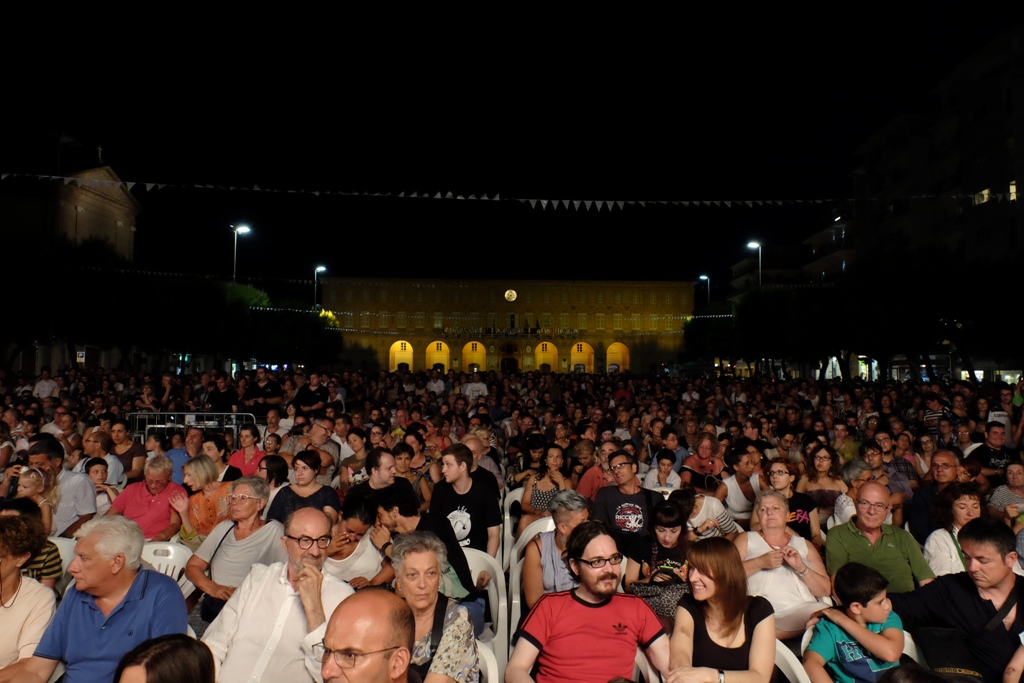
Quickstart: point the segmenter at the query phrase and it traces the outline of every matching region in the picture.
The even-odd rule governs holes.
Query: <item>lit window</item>
[[[986,188],[973,196],[973,201],[974,205],[986,203],[991,199],[991,188]]]
[[[407,343],[405,342],[400,342],[400,350],[404,352],[407,351]]]
[[[578,353],[582,353],[583,351],[583,345],[580,343],[579,342],[576,349]]]
[[[1017,185],[1015,179],[1009,183],[1009,201],[1016,201],[1017,197]]]
[[[547,353],[548,349],[548,344],[546,343],[542,343],[541,347],[541,351],[544,353]]]
[[[474,342],[475,343],[471,343],[471,350],[472,352],[476,352],[478,349],[478,344]]]
[[[443,351],[443,343],[439,342],[437,342],[436,345],[436,351],[440,352]]]

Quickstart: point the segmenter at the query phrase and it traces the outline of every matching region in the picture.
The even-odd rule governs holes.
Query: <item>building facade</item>
[[[322,277],[323,307],[336,315],[347,351],[371,352],[382,369],[420,371],[434,368],[469,372],[475,370],[581,372],[650,371],[662,363],[675,361],[683,347],[683,324],[693,311],[694,282],[472,280],[377,279]]]

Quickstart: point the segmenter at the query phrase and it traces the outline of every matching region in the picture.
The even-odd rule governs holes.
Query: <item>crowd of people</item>
[[[919,642],[933,668],[972,670],[984,681],[1018,680],[1024,655],[1016,653],[1024,615],[1017,607],[1018,545],[1024,551],[1024,397],[1019,386],[995,382],[836,381],[488,373],[276,372],[262,366],[246,373],[150,374],[70,371],[0,382],[5,407],[0,424],[0,598],[24,627],[0,637],[0,681],[49,675],[61,660],[71,681],[122,678],[159,655],[135,652],[151,637],[155,653],[184,645],[167,634],[182,633],[190,610],[219,680],[338,680],[355,666],[372,666],[382,680],[478,681],[477,638],[485,629],[489,572],[471,573],[464,548],[500,557],[503,499],[514,494],[512,536],[521,539],[523,614],[505,676],[508,681],[631,678],[638,646],[667,682],[768,683],[776,640],[798,640],[812,629],[803,661],[812,680],[876,680],[899,661],[905,629],[942,627],[960,633],[958,650],[924,629]],[[89,603],[113,620],[129,594],[162,586],[140,563],[141,544],[171,541],[192,550],[185,572],[196,593],[166,595],[165,619],[112,649],[81,650],[88,636],[68,642],[67,628],[84,628],[69,602]],[[411,632],[386,650],[357,648],[337,612],[366,591],[396,594],[401,606],[380,595],[351,602],[356,618],[384,615]],[[49,537],[77,538],[71,586],[59,596],[60,556]],[[163,413],[162,426],[138,432],[141,414]]]

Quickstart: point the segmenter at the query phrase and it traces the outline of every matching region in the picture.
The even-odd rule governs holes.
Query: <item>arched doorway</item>
[[[394,372],[399,370],[401,365],[405,365],[408,371],[413,371],[413,348],[411,344],[406,341],[399,340],[392,344],[389,354],[389,365],[390,371]]]
[[[472,372],[486,369],[486,346],[481,342],[472,341],[465,344],[462,350],[461,368],[463,372]]]
[[[572,372],[579,372],[592,373],[594,370],[594,349],[588,342],[577,342],[573,344],[570,356],[570,368]]]
[[[427,345],[425,359],[425,367],[431,369],[435,368],[440,365],[440,372],[445,373],[450,366],[450,350],[447,344],[441,341],[434,341]]]
[[[522,357],[522,353],[519,345],[513,342],[507,342],[500,345],[498,348],[501,355],[499,363],[500,369],[502,373],[507,374],[518,372],[521,364]]]
[[[624,344],[620,342],[616,342],[608,346],[606,367],[608,372],[620,372],[629,370],[630,366],[630,352],[628,347]]]
[[[558,348],[554,343],[547,341],[541,341],[535,348],[535,367],[542,372],[549,372],[558,371]]]

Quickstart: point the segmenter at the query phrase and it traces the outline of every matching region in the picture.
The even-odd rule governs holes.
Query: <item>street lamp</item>
[[[233,265],[232,284],[234,285],[236,281],[237,265],[237,254],[238,236],[241,234],[246,234],[252,231],[247,225],[241,225],[237,226],[231,225],[232,230],[234,234],[234,246]]]
[[[313,308],[316,309],[316,300],[317,284],[318,274],[327,271],[326,267],[321,265],[314,268],[314,289]]]
[[[710,306],[710,299],[711,301],[710,292],[710,277],[707,275],[700,275],[698,280],[707,281],[707,286],[708,306]]]
[[[762,248],[760,243],[756,241],[752,241],[747,244],[748,249],[757,249],[758,253],[758,280],[759,288],[762,284]]]

